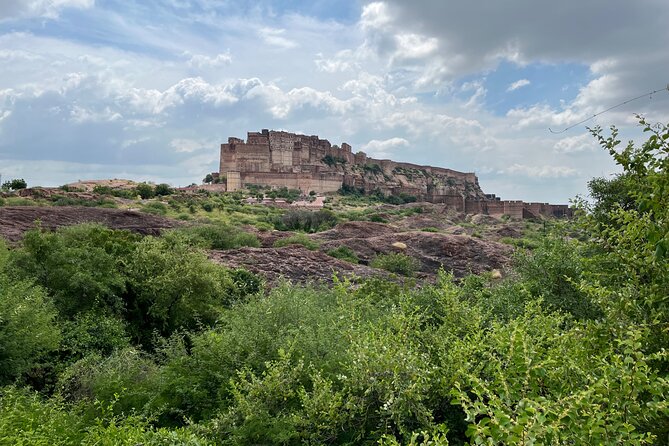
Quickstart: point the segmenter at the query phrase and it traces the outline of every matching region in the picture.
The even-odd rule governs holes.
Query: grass
[[[397,274],[409,277],[413,277],[420,267],[419,261],[407,255],[400,253],[390,253],[386,254],[378,254],[370,263],[371,267],[385,270]]]
[[[306,234],[302,233],[295,233],[294,235],[284,238],[280,239],[275,242],[273,246],[276,248],[283,247],[291,245],[301,245],[308,249],[313,251],[318,249],[320,245],[319,243],[309,238]]]
[[[344,245],[335,248],[330,250],[326,253],[332,257],[337,258],[341,260],[347,261],[351,263],[358,264],[360,260],[352,249]]]

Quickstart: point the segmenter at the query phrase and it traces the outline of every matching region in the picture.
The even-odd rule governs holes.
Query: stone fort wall
[[[368,192],[379,191],[387,195],[412,195],[420,200],[446,204],[461,212],[497,215],[508,215],[514,218],[523,218],[545,216],[555,217],[570,216],[571,212],[567,205],[553,205],[546,203],[525,203],[521,201],[502,201],[494,195],[485,195],[478,184],[478,179],[474,172],[460,172],[445,168],[369,158],[364,152],[353,153],[350,145],[342,143],[341,147],[315,135],[305,135],[265,129],[259,132],[248,132],[246,140],[231,137],[220,148],[220,175],[226,178],[227,191],[239,190],[249,184],[299,189],[305,193],[312,191],[320,194],[338,191],[344,185]]]

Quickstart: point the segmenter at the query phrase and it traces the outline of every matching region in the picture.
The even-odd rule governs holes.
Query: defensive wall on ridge
[[[379,192],[385,195],[414,196],[419,200],[444,204],[462,212],[495,215],[507,215],[518,219],[543,216],[552,217],[563,217],[572,215],[568,205],[553,205],[546,203],[527,203],[520,201],[501,200],[493,194],[484,194],[480,187],[475,173],[460,172],[445,168],[370,158],[363,152],[353,153],[350,144],[332,145],[329,141],[314,135],[309,136],[282,131],[264,129],[260,132],[248,132],[246,140],[232,136],[220,147],[220,176],[225,179],[225,187],[229,192],[253,185],[276,188],[283,187],[300,190],[305,193],[313,191],[320,194],[339,191],[343,186],[368,193]]]

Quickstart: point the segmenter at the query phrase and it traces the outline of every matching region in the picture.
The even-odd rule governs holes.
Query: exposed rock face
[[[333,276],[366,278],[374,276],[389,277],[387,272],[366,266],[376,255],[398,252],[414,257],[420,262],[419,279],[431,281],[435,279],[440,267],[459,278],[471,273],[480,273],[503,269],[508,264],[513,249],[507,245],[480,240],[469,236],[415,231],[403,232],[398,228],[385,224],[359,221],[343,223],[330,230],[310,235],[312,239],[321,242],[320,251],[310,251],[299,245],[276,248],[269,247],[278,239],[289,234],[276,231],[262,234],[264,248],[244,248],[222,251],[210,251],[210,259],[231,268],[241,267],[263,276],[271,283],[276,283],[281,277],[296,283],[318,282],[332,283]],[[360,260],[360,264],[355,264],[331,257],[325,252],[340,246],[346,246],[353,250]]]
[[[513,250],[510,246],[494,242],[486,241],[465,235],[458,235],[417,231],[401,232],[387,225],[367,222],[356,222],[340,225],[331,230],[314,235],[313,238],[322,241],[321,250],[326,251],[344,245],[354,251],[364,265],[368,263],[377,255],[395,252],[401,252],[420,261],[420,273],[427,278],[431,278],[442,268],[458,277],[473,273],[481,273],[506,267]]]
[[[298,189],[305,193],[313,191],[319,193],[335,192],[343,188],[369,193],[378,192],[387,196],[408,196],[434,203],[443,203],[461,212],[476,214],[505,215],[518,219],[545,216],[557,217],[570,216],[571,212],[567,205],[552,205],[545,203],[525,203],[521,201],[500,200],[493,194],[484,194],[474,173],[466,173],[444,168],[418,165],[370,158],[363,152],[353,153],[350,145],[343,143],[340,147],[314,135],[310,136],[286,132],[264,129],[260,132],[248,132],[246,140],[230,137],[227,143],[221,144],[219,178],[224,179],[227,191],[234,191],[252,185]]]
[[[104,208],[64,206],[53,207],[14,206],[16,207],[0,207],[0,235],[10,241],[15,242],[21,239],[23,233],[35,227],[35,222],[39,221],[42,228],[54,230],[60,227],[73,225],[88,222],[100,223],[113,229],[126,229],[146,235],[159,235],[162,230],[179,226],[180,222],[160,216],[133,211]]]
[[[292,282],[305,284],[311,282],[332,283],[335,273],[339,278],[352,277],[365,278],[375,276],[387,277],[389,275],[384,271],[340,260],[318,251],[311,251],[299,245],[293,245],[280,248],[244,248],[222,251],[210,251],[209,256],[212,261],[231,268],[243,268],[264,277],[270,284],[274,284],[283,278]]]

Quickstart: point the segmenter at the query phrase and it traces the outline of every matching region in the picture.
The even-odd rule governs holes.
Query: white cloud
[[[364,6],[361,15],[360,24],[363,29],[382,29],[390,25],[394,19],[390,14],[386,3],[382,2],[373,2]]]
[[[629,12],[639,7],[617,0],[608,11],[612,19],[631,17],[607,28],[594,12],[586,21],[575,0],[547,6],[549,10],[511,0],[504,6],[476,0],[472,3],[417,0],[412,3],[396,0],[363,4],[357,24],[313,17],[258,8],[224,13],[220,5],[236,3],[199,0],[198,7],[181,0],[169,3],[131,3],[119,11],[116,2],[98,2],[97,8],[66,16],[79,28],[65,37],[37,30],[36,20],[18,21],[11,29],[36,29],[30,32],[0,34],[0,137],[3,170],[46,158],[69,164],[57,172],[40,165],[55,183],[76,178],[90,166],[95,175],[130,176],[184,184],[200,180],[205,173],[216,168],[219,142],[262,128],[282,128],[351,143],[355,150],[367,150],[375,156],[478,172],[485,191],[535,201],[564,200],[584,190],[585,178],[607,174],[613,166],[605,151],[590,149],[582,127],[556,137],[547,128],[562,129],[612,105],[655,88],[669,66],[669,56],[659,43],[669,41],[665,25],[669,8],[659,0],[652,0],[658,13],[648,20],[647,35],[625,41],[621,36],[636,36],[641,17]],[[501,115],[487,105],[509,86],[494,84],[493,72],[501,61],[509,61],[524,78],[524,64],[546,64],[560,68],[564,62],[590,68],[589,76],[571,80],[569,94],[581,83],[576,97],[558,105],[540,97]],[[660,93],[650,101],[639,101],[605,115],[593,124],[627,123],[633,111],[647,111],[652,120],[663,120],[664,97]],[[562,20],[555,20],[564,39],[554,39],[543,22],[550,12],[598,27],[595,39]],[[604,0],[593,0],[596,6],[584,5],[587,11],[603,10]],[[8,6],[0,3],[0,17],[7,17]],[[530,19],[517,13],[528,8]]]
[[[285,37],[286,31],[285,29],[279,29],[267,27],[264,27],[258,30],[258,35],[266,44],[285,49],[289,49],[297,47],[299,45],[294,41]]]
[[[202,69],[203,68],[216,68],[228,65],[232,62],[232,58],[229,52],[217,54],[217,55],[212,57],[210,56],[199,54],[191,54],[187,52],[184,55],[189,58],[187,64],[191,67]]]
[[[396,48],[391,60],[394,63],[408,61],[425,59],[435,54],[439,47],[437,38],[428,37],[413,33],[408,33],[404,34],[399,34],[395,36],[396,44]]]
[[[465,82],[461,87],[461,91],[466,92],[473,91],[473,93],[468,100],[464,103],[464,108],[468,109],[472,109],[476,110],[482,105],[482,101],[484,100],[487,93],[486,89],[481,81]]]
[[[514,91],[520,88],[530,85],[532,83],[527,79],[521,79],[517,81],[510,84],[506,91],[509,92]]]
[[[88,9],[94,7],[95,0],[3,0],[0,4],[0,20],[9,18],[32,17],[43,17],[52,19],[57,18],[62,10],[67,8],[82,9]]]
[[[554,150],[559,153],[574,153],[594,150],[596,146],[595,139],[588,133],[584,134],[563,138],[556,142],[554,146]]]
[[[70,112],[70,118],[73,123],[80,124],[90,122],[109,122],[121,120],[123,117],[120,113],[112,110],[108,107],[106,107],[102,110],[97,111],[74,105]]]
[[[533,166],[522,164],[514,164],[502,170],[501,173],[509,175],[520,175],[532,178],[545,178],[549,179],[551,178],[555,179],[575,176],[579,174],[578,170],[565,166],[557,166],[549,165]]]
[[[175,149],[176,152],[180,152],[191,153],[197,151],[206,150],[210,150],[217,148],[216,142],[209,140],[202,140],[204,139],[197,140],[181,138],[176,138],[178,139],[174,139],[170,142],[170,146]]]
[[[384,158],[389,156],[395,152],[398,149],[402,147],[407,147],[410,145],[409,141],[403,138],[394,137],[384,140],[379,140],[375,139],[370,141],[362,146],[361,150],[371,157],[380,158]]]
[[[328,59],[324,57],[322,53],[317,54],[317,59],[314,61],[319,71],[330,73],[336,73],[349,71],[359,67],[359,63],[354,52],[349,49],[338,51],[334,57]]]

